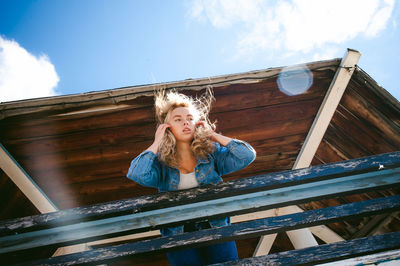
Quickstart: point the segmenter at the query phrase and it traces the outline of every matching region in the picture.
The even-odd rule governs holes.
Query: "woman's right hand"
[[[163,138],[165,134],[166,129],[172,126],[168,125],[170,124],[163,123],[165,124],[160,124],[157,129],[155,135],[153,144],[146,150],[148,150],[152,151],[155,155],[158,151],[158,148],[161,143]]]
[[[156,143],[160,144],[165,134],[166,129],[172,127],[168,124],[164,123],[165,124],[160,124],[157,129],[155,135],[155,136],[154,142],[158,142]]]

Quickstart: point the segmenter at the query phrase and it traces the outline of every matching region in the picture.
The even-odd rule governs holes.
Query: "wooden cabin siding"
[[[156,126],[154,116],[152,90],[156,88],[175,88],[189,95],[200,95],[207,85],[212,84],[216,99],[210,115],[211,120],[217,120],[217,129],[226,135],[247,141],[257,150],[257,158],[250,166],[238,172],[225,176],[226,181],[259,174],[288,170],[292,168],[341,60],[335,60],[308,64],[313,75],[313,83],[309,90],[299,95],[289,96],[280,91],[276,82],[280,68],[209,79],[193,80],[120,89],[111,91],[24,101],[8,104],[0,104],[0,141],[58,208],[63,209],[157,193],[155,189],[145,188],[129,180],[125,176],[131,160],[152,143]],[[341,161],[376,154],[400,150],[400,104],[375,83],[365,72],[357,67],[312,162],[315,165]],[[4,173],[0,170],[0,190],[3,203],[0,214],[0,219],[20,217],[39,213]],[[373,217],[350,222],[329,224],[331,228],[346,238],[351,238],[358,229],[372,221]],[[308,209],[317,208],[379,196],[372,193],[315,202],[302,206]],[[258,237],[238,242],[240,257],[250,257],[258,241]],[[383,231],[398,230],[400,222],[394,218],[384,223],[386,216],[381,219],[375,218],[377,226],[381,226]],[[289,250],[293,248],[284,234],[279,234],[278,239],[272,248],[272,252]],[[161,265],[167,261],[164,254],[152,258],[153,265]],[[398,189],[376,192],[386,195],[400,194]],[[148,264],[146,257],[138,257],[136,262]],[[10,205],[19,207],[10,209]]]
[[[130,232],[167,225],[178,221],[202,219],[208,217],[231,215],[279,206],[286,206],[298,202],[306,202],[317,198],[322,199],[356,192],[365,192],[385,187],[400,185],[400,152],[397,152],[326,165],[316,166],[312,168],[287,171],[246,178],[207,187],[124,200],[63,211],[1,222],[1,253],[8,257],[9,252],[66,243],[73,241],[84,242],[103,235],[118,235]],[[39,264],[47,262],[60,263],[74,262],[78,259],[82,262],[98,262],[115,261],[118,257],[150,252],[182,248],[183,246],[209,244],[225,240],[238,239],[301,228],[354,217],[362,217],[374,214],[389,213],[400,209],[400,195],[397,195],[321,209],[239,223],[230,226],[160,238],[104,248],[33,263]],[[379,238],[359,239],[355,242],[363,243],[370,251],[377,251],[375,245],[367,244]],[[396,232],[382,237],[388,240],[400,234]],[[390,248],[400,247],[400,240],[397,236],[397,241],[393,242]],[[27,258],[16,258],[19,262]],[[385,169],[381,169],[380,165],[385,165]],[[351,241],[343,245],[350,246]],[[341,255],[334,251],[336,257]],[[203,209],[207,206],[208,210]]]
[[[0,217],[6,217],[9,219],[32,215],[39,214],[39,211],[35,207],[25,196],[6,174],[0,168]]]
[[[312,165],[325,164],[377,154],[392,152],[400,150],[400,109],[397,100],[388,95],[368,76],[359,68],[355,72],[350,82],[334,115],[314,158]],[[359,236],[371,235],[376,232],[381,228],[381,233],[398,231],[400,222],[397,218],[386,220],[387,224],[383,223],[385,219],[391,216],[392,214],[367,217],[360,219],[355,218],[349,221],[330,224],[329,227],[346,239],[352,239],[357,233],[368,225],[371,230],[363,230]],[[393,188],[393,189],[349,196],[334,199],[324,200],[303,205],[304,209],[313,209],[374,198],[400,194],[400,188]]]
[[[60,209],[69,208],[147,194],[156,193],[154,189],[143,188],[125,178],[130,161],[152,143],[155,127],[152,96],[144,96],[129,101],[130,107],[125,107],[121,110],[112,110],[108,112],[67,114],[73,110],[67,110],[62,113],[44,113],[36,117],[29,114],[11,117],[1,120],[1,127],[7,129],[0,133],[0,138],[3,144]],[[258,153],[257,159],[249,168],[226,177],[232,179],[259,173],[279,171],[291,168],[334,74],[333,70],[315,70],[313,85],[305,94],[290,97],[278,90],[276,83],[276,75],[254,83],[213,86],[216,99],[210,118],[217,121],[217,130],[229,136],[245,140],[254,146]],[[182,90],[189,95],[200,95],[203,91]]]

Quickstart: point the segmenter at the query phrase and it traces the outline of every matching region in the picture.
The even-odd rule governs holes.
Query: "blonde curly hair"
[[[174,89],[167,91],[163,89],[155,92],[155,112],[158,125],[168,122],[172,111],[176,108],[181,107],[185,107],[189,108],[196,122],[200,121],[204,121],[204,126],[197,126],[194,133],[194,137],[191,146],[191,150],[196,158],[207,158],[207,155],[211,153],[215,150],[215,143],[210,138],[215,128],[215,122],[211,123],[208,117],[211,107],[212,102],[215,100],[212,89],[211,87],[207,87],[205,92],[199,97],[193,98],[178,92]],[[169,166],[174,167],[179,167],[176,144],[176,140],[172,132],[168,128],[159,147],[159,152],[158,157],[160,161]]]

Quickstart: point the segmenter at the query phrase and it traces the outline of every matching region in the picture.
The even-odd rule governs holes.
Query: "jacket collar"
[[[207,158],[199,158],[195,161],[197,161],[197,164],[209,163],[211,161]]]

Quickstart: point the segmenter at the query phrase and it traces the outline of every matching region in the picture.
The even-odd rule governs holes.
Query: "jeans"
[[[188,265],[192,266],[197,265],[205,265],[230,261],[234,260],[238,260],[237,250],[236,245],[234,241],[229,241],[231,242],[226,242],[198,248],[188,249],[172,252],[167,253],[168,258],[171,266],[179,266]],[[184,225],[184,232],[190,232],[210,228],[210,224],[206,221],[201,222],[191,223]]]

